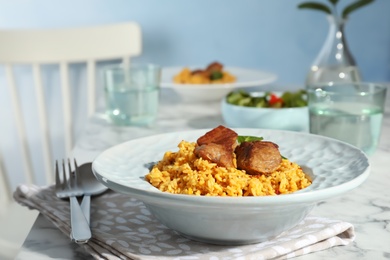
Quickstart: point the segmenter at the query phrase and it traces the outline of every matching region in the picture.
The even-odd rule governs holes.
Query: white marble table
[[[356,240],[352,245],[336,247],[327,250],[295,258],[297,259],[390,259],[390,170],[387,164],[390,160],[390,91],[388,91],[387,105],[383,123],[381,139],[377,151],[370,157],[371,169],[371,174],[366,182],[348,194],[321,203],[313,210],[312,215],[339,219],[353,224],[356,232]],[[91,119],[73,151],[73,155],[78,159],[79,163],[90,161],[99,153],[109,147],[127,140],[158,133],[200,128],[211,128],[224,123],[220,114],[219,103],[210,103],[201,105],[193,104],[182,104],[173,100],[166,101],[167,93],[162,98],[159,117],[155,126],[151,128],[129,127],[116,127],[109,124],[102,118],[98,116]],[[40,214],[16,258],[17,259],[93,259],[77,245],[70,242],[69,238],[58,230]]]

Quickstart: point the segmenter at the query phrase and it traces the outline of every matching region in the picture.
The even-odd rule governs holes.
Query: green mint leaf
[[[249,136],[238,136],[237,139],[238,143],[240,144],[244,142],[262,141],[263,139],[263,137]]]
[[[331,14],[332,12],[330,8],[328,6],[321,3],[313,2],[304,2],[306,3],[299,4],[298,7],[300,9],[311,9],[324,12],[328,14]]]
[[[210,76],[210,79],[213,80],[217,80],[223,78],[223,73],[219,71],[213,71]]]
[[[375,1],[373,0],[359,0],[345,7],[342,13],[342,18],[345,19],[347,18],[349,14],[358,9]]]

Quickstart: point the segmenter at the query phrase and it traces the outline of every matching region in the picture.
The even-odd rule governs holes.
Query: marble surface
[[[371,168],[371,174],[363,184],[349,193],[320,203],[312,212],[313,215],[332,218],[352,223],[355,227],[356,239],[351,245],[336,247],[312,254],[301,256],[294,259],[390,259],[390,188],[390,171],[387,164],[390,159],[390,91],[388,91],[387,101],[380,142],[376,152],[369,157]],[[224,123],[220,114],[220,106],[219,102],[203,104],[183,104],[173,98],[171,93],[162,94],[158,122],[152,127],[147,128],[137,127],[118,127],[110,125],[103,116],[97,115],[89,121],[83,134],[78,141],[73,153],[80,163],[93,160],[100,152],[113,145],[132,139],[157,133],[204,128],[211,128]],[[77,245],[70,242],[69,238],[58,230],[47,220],[40,214],[22,247],[15,259],[93,259]]]

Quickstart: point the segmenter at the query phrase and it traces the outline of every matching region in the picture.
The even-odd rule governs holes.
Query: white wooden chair
[[[52,141],[49,135],[51,125],[48,119],[47,101],[50,97],[45,91],[49,86],[43,86],[42,67],[48,64],[58,64],[60,94],[62,101],[58,105],[58,116],[63,118],[63,128],[64,155],[68,155],[74,145],[74,115],[71,91],[71,81],[69,77],[69,68],[71,64],[84,63],[86,68],[87,108],[88,116],[94,114],[96,107],[96,102],[97,62],[108,60],[122,60],[129,63],[131,57],[139,55],[141,51],[141,30],[136,23],[117,24],[80,28],[70,28],[35,30],[0,30],[0,70],[3,69],[6,84],[1,85],[0,96],[8,92],[11,106],[6,108],[1,105],[1,109],[5,109],[12,114],[14,128],[18,141],[14,145],[19,147],[21,154],[18,160],[23,170],[19,172],[10,172],[4,155],[8,152],[0,149],[0,259],[13,258],[26,236],[38,213],[21,206],[12,200],[12,195],[14,188],[10,183],[10,176],[21,175],[24,183],[36,183],[37,175],[43,176],[45,184],[51,184],[54,180],[54,160],[52,150]],[[18,88],[17,73],[13,69],[21,64],[30,64],[33,82],[29,86],[34,89],[34,94],[29,98],[37,105],[37,119],[36,126],[40,134],[39,146],[42,147],[41,162],[33,162],[42,164],[43,172],[34,172],[31,146],[28,141],[28,132],[32,129],[26,129],[26,117],[30,116],[23,113],[21,97]]]

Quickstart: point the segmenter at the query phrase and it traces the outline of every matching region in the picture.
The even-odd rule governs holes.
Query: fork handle
[[[84,195],[81,204],[81,208],[84,215],[88,223],[90,224],[90,205],[91,199],[90,195]]]
[[[70,199],[70,203],[71,225],[71,236],[77,244],[87,243],[88,241],[91,237],[91,231],[88,223],[75,196],[72,196],[68,199]]]

